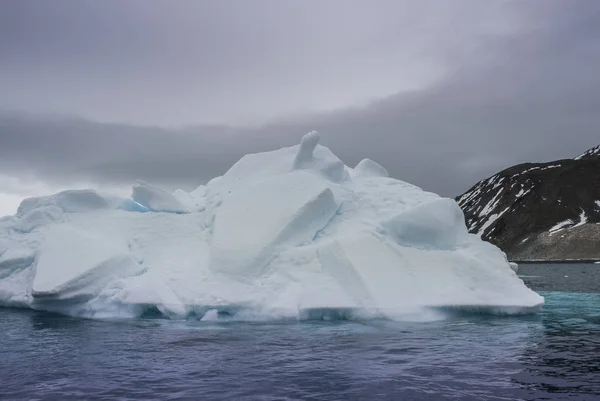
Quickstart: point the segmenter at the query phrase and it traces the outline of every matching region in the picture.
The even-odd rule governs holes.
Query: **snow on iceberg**
[[[462,212],[455,202],[390,177],[383,167],[366,158],[354,168],[346,167],[330,150],[318,144],[319,134],[311,131],[297,146],[245,156],[221,176],[189,193],[179,190],[171,193],[141,182],[134,186],[131,198],[105,197],[91,190],[62,192],[55,195],[24,200],[15,216],[0,219],[0,305],[53,311],[76,316],[101,318],[141,316],[153,310],[169,317],[182,318],[193,315],[209,320],[233,315],[241,319],[361,317],[403,318],[427,311],[452,308],[505,313],[528,313],[538,311],[545,301],[520,280],[498,248],[467,232]]]

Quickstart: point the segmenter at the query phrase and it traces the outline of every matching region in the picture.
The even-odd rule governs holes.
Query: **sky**
[[[281,1],[277,0],[169,1],[4,0],[0,6],[0,215],[13,213],[23,197],[44,195],[66,188],[90,187],[124,195],[138,178],[169,188],[191,189],[220,174],[244,154],[293,145],[306,131],[318,130],[324,143],[349,166],[367,157],[381,163],[393,176],[446,196],[457,196],[480,180],[516,163],[546,161],[573,157],[600,143],[600,2],[594,0],[481,1],[477,0],[329,0]]]

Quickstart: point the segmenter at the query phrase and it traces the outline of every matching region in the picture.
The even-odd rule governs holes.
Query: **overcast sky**
[[[394,176],[447,196],[457,196],[477,181],[515,163],[573,157],[600,142],[600,6],[599,0],[527,1],[434,0],[218,1],[50,1],[6,0],[0,3],[0,215],[13,212],[20,199],[73,186],[91,186],[121,193],[138,177],[172,189],[179,186],[189,189],[226,170],[242,154],[294,144],[304,132],[317,129],[327,145],[350,166],[367,156],[383,164]]]

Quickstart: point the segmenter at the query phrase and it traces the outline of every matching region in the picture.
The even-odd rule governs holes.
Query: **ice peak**
[[[313,153],[320,139],[319,134],[315,131],[311,131],[303,136],[300,143],[298,151],[294,160],[293,169],[298,169],[303,168],[305,164],[313,160],[314,158]]]

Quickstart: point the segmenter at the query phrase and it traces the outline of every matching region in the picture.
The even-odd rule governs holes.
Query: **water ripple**
[[[547,306],[540,315],[532,317],[497,318],[481,316],[454,316],[446,320],[420,323],[368,322],[288,322],[284,324],[257,323],[179,322],[144,320],[121,322],[99,322],[26,311],[0,310],[1,333],[0,338],[0,399],[160,399],[340,400],[384,399],[397,400],[447,399],[466,400],[560,399],[593,400],[600,391],[600,294],[547,293]]]

